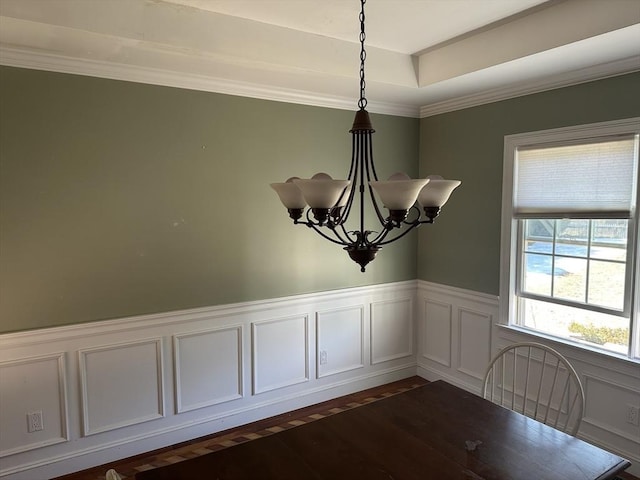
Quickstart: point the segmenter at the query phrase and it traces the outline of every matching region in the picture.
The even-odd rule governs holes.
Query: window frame
[[[593,303],[588,301],[589,287],[588,276],[585,291],[586,298],[584,302],[568,299],[553,295],[553,287],[550,295],[538,294],[526,291],[522,289],[525,273],[522,268],[522,260],[519,264],[516,259],[516,280],[515,295],[521,298],[535,300],[602,313],[626,318],[631,316],[631,309],[634,283],[633,268],[625,268],[625,279],[624,300],[622,310]],[[634,250],[633,246],[635,226],[634,218],[623,218],[628,221],[627,232],[627,243],[625,260],[601,259],[591,256],[591,237],[587,240],[587,252],[586,256],[574,257],[566,255],[555,253],[556,239],[555,227],[552,243],[554,250],[546,255],[552,258],[552,269],[556,258],[582,258],[588,262],[593,260],[634,266]],[[526,252],[525,245],[524,221],[534,218],[517,218],[517,223],[516,256],[532,252]],[[573,220],[585,220],[590,222],[589,235],[591,236],[591,222],[598,220],[590,218],[569,218]],[[560,219],[549,219],[555,221]]]
[[[585,344],[520,325],[518,323],[518,305],[520,298],[517,291],[520,272],[518,256],[523,254],[520,248],[521,223],[514,215],[515,160],[518,148],[525,147],[548,146],[556,144],[588,143],[599,137],[609,137],[627,134],[640,135],[640,117],[625,119],[509,135],[504,137],[503,179],[501,224],[500,325],[538,337],[549,339],[587,350],[591,350],[608,355],[638,362],[640,361],[640,321],[639,317],[640,289],[640,225],[638,214],[640,202],[640,162],[636,148],[636,183],[631,214],[628,229],[628,267],[625,281],[630,281],[629,316],[629,343],[626,356],[609,350],[593,348]]]

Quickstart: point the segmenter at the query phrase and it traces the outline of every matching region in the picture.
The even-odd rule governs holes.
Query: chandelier
[[[359,264],[363,273],[367,264],[372,261],[383,246],[398,240],[421,224],[432,224],[454,189],[462,183],[457,180],[446,180],[434,174],[422,179],[412,179],[404,173],[394,173],[385,181],[378,180],[373,160],[372,135],[375,131],[366,108],[367,102],[365,95],[365,21],[364,6],[367,0],[361,0],[360,23],[360,98],[352,129],[352,151],[350,168],[346,180],[334,179],[325,173],[319,173],[308,179],[292,177],[283,183],[272,183],[271,187],[276,191],[294,223],[307,226],[329,241],[342,246],[352,260]],[[368,195],[378,221],[376,230],[365,229],[365,200]],[[349,229],[347,225],[352,212],[357,212],[359,223],[357,229]],[[383,214],[375,195],[388,213]]]

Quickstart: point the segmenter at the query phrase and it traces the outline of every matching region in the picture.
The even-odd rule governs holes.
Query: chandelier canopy
[[[294,223],[308,226],[326,239],[343,247],[352,259],[361,266],[361,271],[365,272],[366,265],[373,260],[381,247],[403,237],[415,228],[426,223],[433,223],[454,189],[462,183],[457,180],[446,180],[434,174],[422,179],[412,179],[404,173],[399,172],[392,175],[385,181],[378,180],[373,160],[372,134],[375,132],[366,109],[367,101],[365,94],[365,21],[364,6],[367,0],[361,0],[360,23],[360,95],[357,112],[350,132],[352,136],[352,154],[347,180],[337,180],[325,173],[319,173],[308,179],[292,177],[283,183],[272,183],[271,187],[276,191]],[[367,193],[379,223],[376,230],[365,229],[365,200]],[[353,210],[358,212],[359,224],[357,229],[348,229],[347,223]],[[379,206],[378,199],[387,211],[386,216]],[[359,208],[353,208],[357,198]]]

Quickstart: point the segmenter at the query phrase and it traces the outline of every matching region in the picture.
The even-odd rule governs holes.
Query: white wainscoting
[[[12,480],[46,479],[205,435],[416,374],[413,316],[417,282],[413,281],[144,316],[0,335],[0,476]],[[44,430],[27,433],[27,414],[42,411]]]
[[[253,323],[252,347],[253,355],[253,394],[255,395],[309,381],[309,362],[308,355],[309,349],[308,316],[302,315]]]
[[[448,369],[451,367],[452,331],[453,320],[452,317],[452,305],[425,297],[418,299],[421,303],[418,310],[421,314],[419,320],[420,330],[422,331],[420,348],[421,356],[428,360]]]
[[[337,309],[316,312],[317,358],[317,377],[321,378],[362,368],[364,367],[364,345],[365,341],[364,318],[364,305],[347,306]]]
[[[62,442],[68,441],[68,420],[65,363],[65,353],[54,353],[50,354],[0,362],[0,380],[3,385],[11,385],[12,389],[4,388],[0,389],[0,422],[2,434],[0,434],[0,457],[8,456]],[[27,426],[27,413],[41,412],[45,429],[29,433]]]
[[[371,304],[371,364],[385,363],[390,360],[411,357],[414,352],[414,317],[413,313],[414,297],[407,297],[381,302],[375,302]]]
[[[164,413],[163,372],[161,338],[150,339],[79,350],[83,428],[83,437],[141,423],[163,417]]]
[[[174,379],[176,406],[175,413],[181,413],[241,398],[243,394],[243,366],[242,343],[243,330],[241,325],[213,329],[191,333],[174,335]]]
[[[421,281],[418,285],[417,306],[418,329],[420,341],[418,349],[418,373],[429,380],[442,379],[479,395],[484,372],[492,355],[493,332],[498,313],[498,297]]]
[[[491,356],[506,344],[533,339],[528,334],[499,326],[498,297],[421,281],[413,281],[228,305],[0,335],[0,476],[9,480],[46,479],[237,426],[359,390],[417,374],[431,380],[442,379],[479,394],[483,375]],[[569,359],[579,373],[586,392],[586,410],[579,436],[633,461],[630,472],[640,475],[640,429],[626,422],[626,405],[640,405],[640,373],[638,364],[551,341]],[[44,430],[28,434],[26,414],[42,411]]]
[[[585,389],[586,402],[585,414],[578,436],[588,441],[627,458],[633,463],[628,472],[640,476],[640,428],[626,422],[627,405],[640,405],[640,364],[532,335],[499,325],[499,297],[426,282],[419,280],[417,298],[417,328],[419,339],[417,358],[419,375],[430,380],[442,379],[480,395],[484,372],[491,358],[501,348],[509,344],[524,341],[539,341],[549,344],[566,356],[578,373]]]

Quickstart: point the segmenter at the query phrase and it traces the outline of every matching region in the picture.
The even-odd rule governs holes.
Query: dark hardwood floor
[[[123,479],[133,479],[136,473],[193,458],[225,448],[288,429],[387,397],[429,382],[416,376],[410,378],[358,392],[246,425],[158,450],[60,477],[51,480],[104,480],[106,471],[110,469],[116,470]]]
[[[286,430],[347,410],[423,385],[429,382],[419,377],[412,377],[407,379],[366,390],[249,424],[244,426],[151,452],[57,478],[52,480],[104,480],[107,469],[114,469],[125,479],[133,479],[136,473],[176,463],[239,444]],[[625,473],[620,475],[620,480],[640,480],[632,475]]]

